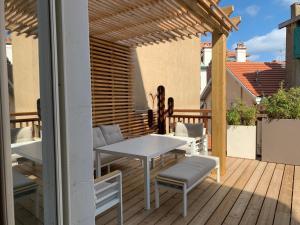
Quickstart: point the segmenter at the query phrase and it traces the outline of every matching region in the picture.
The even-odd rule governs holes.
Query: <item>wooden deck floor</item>
[[[266,225],[270,224],[281,225],[289,224],[294,225],[300,225],[300,167],[249,160],[238,159],[234,158],[227,158],[227,175],[221,178],[221,183],[216,183],[214,179],[208,178],[196,187],[188,196],[188,214],[184,219],[181,215],[182,200],[180,194],[170,191],[161,191],[161,207],[158,209],[153,209],[154,205],[153,182],[151,187],[152,209],[148,211],[144,210],[143,174],[143,170],[138,161],[130,160],[130,164],[125,160],[119,164],[114,166],[113,169],[119,169],[123,171],[123,193],[124,215],[124,223],[129,225],[140,224],[157,224],[162,225],[175,224],[179,225],[188,224],[195,224],[199,225],[203,224],[216,225],[220,224],[233,225],[251,225],[253,224]],[[23,225],[42,224],[42,218],[34,223],[24,223],[23,217],[32,214],[32,207],[29,202],[21,202],[16,209],[17,224]],[[116,210],[113,209],[96,218],[96,225],[102,225],[107,224],[111,225],[116,224]],[[165,163],[165,167],[171,166],[177,161],[172,157],[168,157]],[[152,172],[152,178],[162,169],[158,163],[156,167]],[[21,170],[26,169],[26,174],[30,172],[27,166],[24,168],[20,167]],[[38,173],[36,177],[41,177]],[[39,170],[34,170],[33,173]]]

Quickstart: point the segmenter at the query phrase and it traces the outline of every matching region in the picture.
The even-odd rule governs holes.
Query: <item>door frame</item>
[[[63,225],[62,191],[61,168],[60,135],[58,81],[57,58],[56,21],[56,12],[55,1],[47,0],[48,1],[38,0],[39,34],[39,54],[44,57],[39,57],[41,101],[43,130],[43,161],[44,203],[48,207],[44,208],[44,225]],[[8,83],[5,46],[5,34],[4,0],[0,0],[0,30],[1,34],[0,43],[0,134],[0,205],[0,224],[7,225],[14,225],[14,209],[12,171],[11,163],[10,142],[10,121],[9,108]]]
[[[6,132],[10,129],[9,107],[8,84],[6,54],[5,31],[4,4],[4,0],[0,0],[0,65],[0,183],[0,224],[10,225],[15,223],[14,218],[14,213],[13,190],[12,188],[13,184],[12,178],[11,159],[11,152],[6,150],[10,149],[10,132]]]

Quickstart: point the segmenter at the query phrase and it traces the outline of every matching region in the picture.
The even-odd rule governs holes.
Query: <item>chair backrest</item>
[[[94,129],[93,127],[93,148],[101,147],[107,145],[107,144],[104,137],[102,132],[100,128],[99,127],[95,127]]]
[[[122,175],[120,171],[115,171],[111,173],[99,178],[95,180],[94,184],[95,196],[95,204],[96,210],[95,214],[96,216],[107,210],[112,207],[118,204],[122,204]]]
[[[196,124],[191,124],[178,122],[176,123],[175,132],[175,136],[186,137],[191,137],[193,138],[202,137],[204,133],[204,127],[202,123]]]
[[[120,128],[119,125],[101,125],[99,126],[101,130],[107,144],[113,144],[124,140],[124,138],[123,136]]]
[[[25,127],[23,128],[12,128],[11,131],[11,143],[17,143],[29,141],[33,141],[34,137],[33,136],[33,128],[31,127]]]

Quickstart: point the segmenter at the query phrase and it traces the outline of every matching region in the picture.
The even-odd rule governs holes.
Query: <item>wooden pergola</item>
[[[112,48],[112,45],[116,50],[106,50],[113,52],[118,52],[118,57],[125,54],[126,48],[174,41],[186,38],[197,37],[208,32],[212,33],[212,50],[213,52],[212,63],[212,146],[213,154],[220,157],[222,174],[225,174],[226,162],[226,132],[227,128],[226,117],[226,71],[225,67],[226,53],[226,39],[230,32],[236,29],[242,18],[238,17],[229,18],[234,9],[233,6],[219,7],[220,0],[89,0],[89,18],[90,22],[89,27],[91,37],[101,41],[101,46],[107,42],[113,43],[118,45],[107,44]],[[28,35],[37,35],[36,0],[6,0],[6,15],[7,23],[6,27],[10,32],[24,33]],[[113,70],[118,70],[121,58],[110,58],[109,61],[117,63],[113,66]],[[20,16],[14,17],[17,11]],[[128,67],[120,69],[124,72]],[[108,55],[105,51],[101,56]],[[129,64],[130,60],[122,64]],[[105,65],[106,71],[108,65]]]

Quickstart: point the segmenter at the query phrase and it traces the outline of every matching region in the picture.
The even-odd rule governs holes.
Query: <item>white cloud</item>
[[[245,42],[246,45],[249,50],[250,53],[274,52],[279,52],[283,50],[285,50],[286,30],[284,29],[278,30],[280,29],[275,29],[270,32],[264,35],[260,36],[256,36],[252,38]]]
[[[246,13],[251,16],[256,16],[258,13],[260,9],[260,7],[256,5],[252,5],[248,6],[245,10]]]
[[[260,57],[260,55],[250,55],[248,58],[248,60],[253,61],[258,61]]]
[[[248,50],[248,52],[253,57],[249,59],[254,61],[260,58],[260,54],[266,53],[266,54],[270,55],[274,59],[283,58],[285,54],[286,33],[286,29],[277,30],[279,29],[275,29],[264,35],[258,36],[256,36],[244,42]],[[233,47],[234,48],[236,47],[236,43]]]

